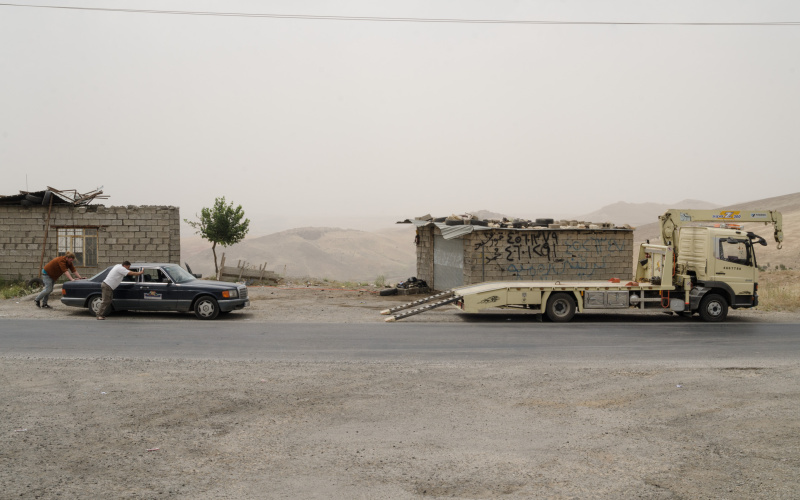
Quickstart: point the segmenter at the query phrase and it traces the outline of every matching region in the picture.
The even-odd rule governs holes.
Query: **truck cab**
[[[731,307],[755,307],[758,303],[757,289],[758,275],[758,267],[751,237],[741,229],[726,227],[692,227],[686,226],[680,228],[677,240],[676,276],[689,276],[693,288],[714,289],[726,296]]]

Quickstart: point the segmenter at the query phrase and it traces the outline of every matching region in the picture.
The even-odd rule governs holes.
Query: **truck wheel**
[[[211,320],[216,318],[220,311],[217,301],[212,297],[205,296],[197,300],[194,307],[194,311],[197,318],[205,320]]]
[[[720,294],[708,294],[701,300],[698,312],[703,320],[709,322],[717,322],[724,321],[727,316],[728,310],[728,305],[725,299]]]
[[[549,319],[554,322],[567,322],[572,319],[576,312],[576,305],[574,297],[570,294],[566,293],[555,293],[549,299],[546,308],[546,314]]]

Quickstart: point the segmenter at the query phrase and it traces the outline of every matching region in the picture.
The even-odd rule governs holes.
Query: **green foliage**
[[[35,290],[29,287],[28,287],[26,283],[22,280],[7,281],[0,278],[0,295],[4,299],[8,299],[26,296]]]
[[[215,248],[217,244],[226,247],[239,242],[244,239],[249,230],[249,219],[244,218],[244,212],[241,206],[233,207],[233,202],[226,204],[225,197],[215,199],[214,207],[202,209],[197,221],[183,220],[198,231],[195,232],[212,243],[212,251],[214,255],[215,270],[218,270]]]
[[[384,275],[378,275],[375,280],[374,283],[376,287],[383,288],[386,284],[386,279]]]

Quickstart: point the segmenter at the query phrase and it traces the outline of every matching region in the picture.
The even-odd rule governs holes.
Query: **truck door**
[[[742,305],[752,305],[752,298],[754,291],[754,284],[756,272],[755,261],[751,243],[748,238],[737,236],[715,236],[713,240],[714,248],[714,280],[727,283],[733,290],[736,297],[735,302]]]

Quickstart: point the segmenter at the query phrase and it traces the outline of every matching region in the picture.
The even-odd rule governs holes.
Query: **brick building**
[[[41,275],[41,263],[70,251],[76,254],[75,266],[82,276],[90,277],[108,266],[125,260],[180,263],[180,216],[178,207],[166,206],[107,206],[96,204],[84,204],[86,200],[53,190],[58,196],[49,195],[43,200],[48,191],[0,197],[0,277],[7,279],[30,279]]]
[[[545,227],[525,229],[487,227],[468,225],[453,226],[422,220],[412,220],[417,227],[418,241],[416,252],[417,264],[417,278],[425,280],[435,290],[446,290],[453,287],[489,281],[536,280],[564,281],[571,280],[603,280],[614,278],[629,280],[633,278],[633,230],[628,228],[610,228],[594,229],[567,227],[555,228]]]

